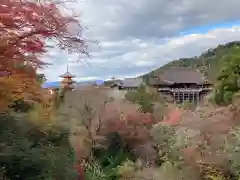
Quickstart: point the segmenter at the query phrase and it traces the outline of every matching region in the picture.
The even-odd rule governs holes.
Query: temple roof
[[[164,84],[175,84],[173,83],[180,84],[190,84],[188,83],[195,84],[204,84],[208,81],[207,80],[202,74],[202,73],[194,69],[188,68],[169,68],[162,73],[164,74],[158,75],[160,76],[150,78],[149,82],[151,85]]]
[[[135,88],[140,87],[140,86],[143,82],[142,78],[125,78],[122,80],[114,80],[114,83],[110,85],[112,86],[110,87],[119,86],[123,88]]]
[[[140,87],[140,86],[143,82],[144,81],[140,78],[126,78],[121,81],[121,86],[127,88],[135,88]]]

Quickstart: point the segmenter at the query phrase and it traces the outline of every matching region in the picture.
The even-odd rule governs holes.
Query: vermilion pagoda
[[[68,64],[67,66],[67,71],[63,74],[58,77],[60,77],[64,79],[61,81],[61,85],[63,89],[70,89],[70,90],[74,89],[74,85],[75,81],[72,79],[76,77],[75,75],[71,74],[68,70]]]

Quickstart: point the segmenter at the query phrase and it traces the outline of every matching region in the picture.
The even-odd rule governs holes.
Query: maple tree
[[[104,125],[101,133],[105,134],[105,136],[110,133],[118,133],[122,139],[127,144],[130,146],[133,146],[147,142],[150,138],[149,129],[155,122],[154,122],[150,113],[143,113],[136,111],[130,114],[126,113],[127,114],[123,113],[118,117],[116,116],[109,119],[105,119],[104,121]]]
[[[60,10],[61,9],[58,3],[54,4],[55,3],[43,2],[44,3],[30,1],[10,0],[1,0],[0,7],[0,31],[1,35],[0,40],[0,85],[1,83],[0,92],[0,109],[1,111],[5,109],[14,101],[22,98],[30,100],[37,100],[41,97],[39,92],[40,84],[37,82],[36,73],[37,68],[43,68],[46,63],[41,60],[41,56],[45,55],[50,47],[46,45],[46,40],[51,40],[61,49],[68,50],[69,52],[87,54],[87,47],[81,33],[82,28],[77,18],[72,15],[67,15]],[[69,31],[69,26],[73,27],[75,33]]]

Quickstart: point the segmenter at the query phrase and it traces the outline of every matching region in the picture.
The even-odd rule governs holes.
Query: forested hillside
[[[155,75],[159,74],[165,70],[166,68],[173,67],[191,67],[197,69],[198,69],[209,78],[209,80],[213,81],[214,82],[218,73],[220,66],[221,63],[226,59],[225,57],[229,55],[233,56],[237,55],[236,56],[240,54],[240,41],[234,41],[223,45],[219,45],[215,48],[214,49],[210,49],[207,51],[198,56],[190,58],[181,58],[177,60],[175,60],[157,69],[143,76],[145,80],[146,79],[151,75]]]

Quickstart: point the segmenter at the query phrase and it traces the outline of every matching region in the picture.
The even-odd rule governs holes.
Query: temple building
[[[75,81],[72,79],[76,77],[75,75],[71,74],[68,70],[68,65],[67,67],[67,71],[63,74],[58,77],[63,78],[61,82],[61,88],[63,89],[72,90],[74,89],[74,85]]]
[[[208,81],[206,77],[205,77],[198,71],[193,69],[187,68],[170,68],[166,70],[162,73],[163,74],[151,76],[149,79],[149,85],[153,86],[153,87],[157,88],[158,92],[162,93],[167,99],[174,102],[175,103],[182,103],[186,101],[193,103],[197,103],[203,99],[203,97],[207,95],[212,89],[212,83]]]
[[[112,86],[109,87],[113,88],[117,88],[119,90],[134,90],[138,89],[141,85],[142,84],[144,84],[143,80],[141,79],[143,78],[125,78],[122,80],[114,80],[114,83],[110,85]]]

